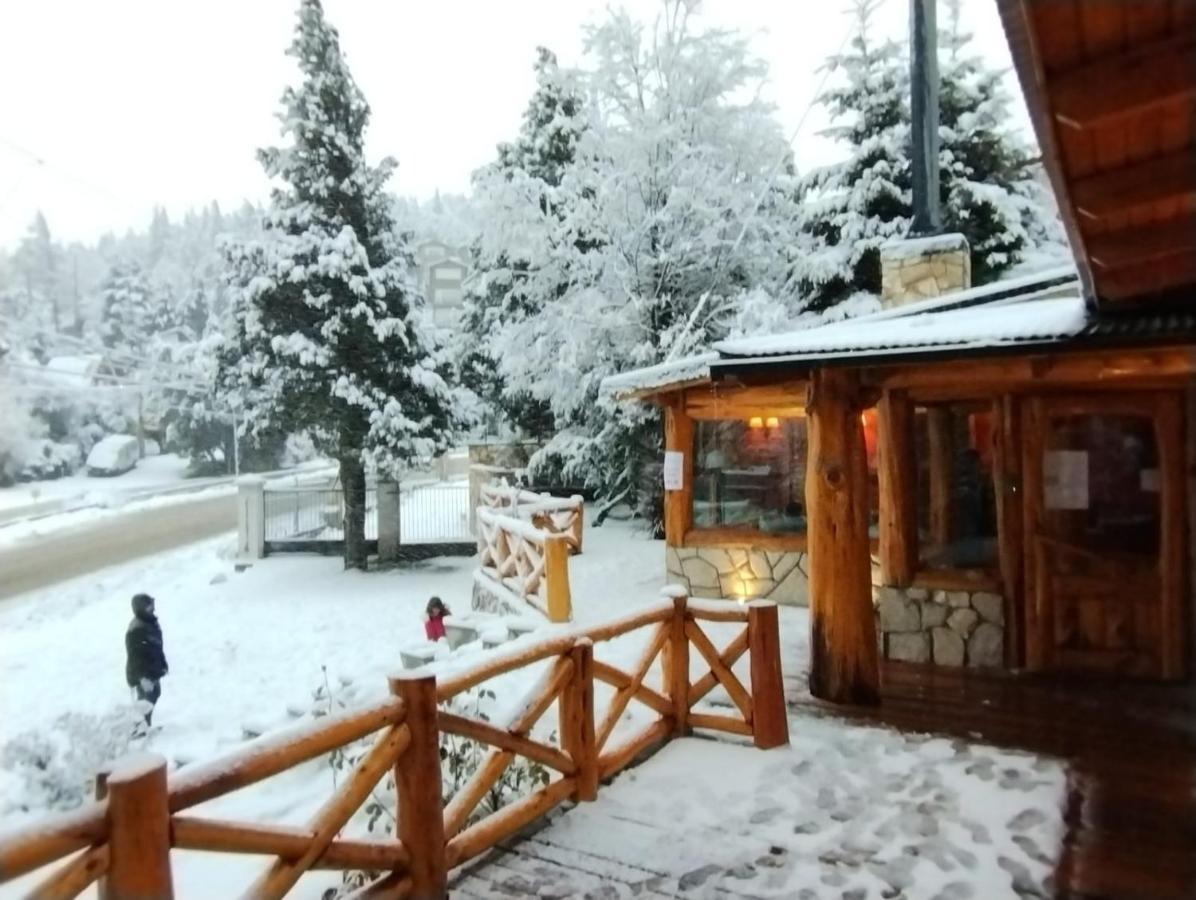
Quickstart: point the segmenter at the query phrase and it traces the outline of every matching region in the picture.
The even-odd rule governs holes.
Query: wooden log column
[[[879,673],[870,571],[871,567],[868,530],[868,485],[865,447],[861,424],[858,375],[848,370],[826,368],[813,373],[807,406],[809,447],[806,486],[810,572],[810,688],[813,695],[832,702],[868,705],[879,703]]]
[[[931,543],[938,548],[946,547],[952,542],[953,525],[951,516],[953,449],[952,416],[950,410],[941,407],[927,409],[929,473],[929,526]]]
[[[686,532],[690,529],[692,520],[693,464],[694,425],[692,418],[682,409],[683,397],[678,397],[674,404],[665,408],[665,450],[684,453],[683,478],[682,489],[665,491],[665,535],[668,546],[678,547],[683,545]]]
[[[913,407],[905,391],[885,390],[877,404],[878,422],[878,439],[879,529],[879,555],[882,580],[885,585],[904,587],[912,583],[918,564],[916,505],[916,484],[917,472],[914,448],[914,430]]]

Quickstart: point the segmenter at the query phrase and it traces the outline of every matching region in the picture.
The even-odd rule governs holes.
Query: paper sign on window
[[[680,451],[666,451],[664,456],[663,477],[665,490],[683,490],[684,472],[684,453]]]
[[[1057,510],[1078,510],[1087,509],[1089,505],[1088,476],[1089,454],[1085,451],[1061,450],[1045,452],[1044,457],[1043,473],[1044,479],[1044,501],[1046,509]]]
[[[1161,489],[1160,471],[1156,468],[1147,468],[1140,471],[1140,491],[1148,493],[1159,493]]]

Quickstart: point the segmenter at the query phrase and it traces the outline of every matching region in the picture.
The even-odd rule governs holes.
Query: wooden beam
[[[1196,346],[1045,353],[880,367],[864,372],[869,381],[888,389],[925,389],[972,390],[979,384],[989,396],[1012,389],[1041,387],[1046,385],[1090,387],[1094,384],[1120,384],[1159,379],[1185,379],[1196,373]]]
[[[1047,78],[1035,23],[1036,15],[1066,14],[1069,10],[1064,4],[1036,3],[1031,0],[997,0],[998,9],[1020,85],[1041,151],[1044,169],[1048,175],[1077,268],[1085,298],[1090,304],[1097,301],[1090,265],[1087,258],[1084,234],[1080,228],[1063,160],[1058,125],[1049,108],[1050,101],[1046,90]]]
[[[879,528],[879,553],[882,581],[885,585],[904,586],[911,584],[917,569],[918,558],[916,508],[916,486],[917,472],[914,446],[913,407],[905,391],[884,391],[877,405],[878,438]]]
[[[1100,269],[1114,269],[1163,259],[1174,256],[1191,256],[1196,254],[1196,215],[1190,214],[1175,220],[1147,223],[1128,229],[1104,233],[1090,237],[1088,243],[1091,262]],[[1096,276],[1099,286],[1102,272],[1096,271]]]
[[[1078,180],[1073,184],[1072,195],[1078,214],[1089,219],[1099,220],[1111,215],[1119,215],[1163,201],[1190,198],[1196,194],[1196,163],[1190,148],[1172,155],[1137,162],[1111,170],[1100,172]]]
[[[927,409],[929,481],[929,530],[931,543],[940,547],[951,543],[953,530],[952,515],[953,459],[954,454],[952,424],[954,418],[949,410],[941,407]]]
[[[691,529],[685,533],[682,546],[689,547],[727,547],[731,546],[780,551],[803,552],[808,548],[805,534],[794,532],[765,532],[748,528],[722,527]]]
[[[694,431],[693,419],[676,404],[665,409],[665,451],[681,452],[684,456],[682,489],[665,491],[664,511],[666,544],[674,547],[683,546],[685,534],[692,526]]]
[[[1135,46],[1125,53],[1100,59],[1051,76],[1048,85],[1054,116],[1063,125],[1081,130],[1148,108],[1196,96],[1196,80],[1193,76],[1196,54],[1196,34],[1185,33],[1167,39]]]
[[[809,383],[804,379],[788,379],[784,381],[755,384],[738,384],[730,385],[720,382],[708,388],[691,389],[685,393],[685,410],[696,417],[697,412],[703,410],[709,411],[713,417],[730,418],[742,417],[745,409],[772,409],[767,415],[781,415],[776,409],[786,407],[801,407]]]
[[[875,705],[879,702],[879,673],[875,624],[871,592],[871,564],[868,526],[867,465],[860,415],[858,375],[852,370],[834,368],[815,371],[807,404],[809,444],[806,485],[810,574],[810,687],[812,695],[832,702]]]

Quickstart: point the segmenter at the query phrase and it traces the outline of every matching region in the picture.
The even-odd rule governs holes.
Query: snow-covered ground
[[[589,841],[594,852],[625,853],[629,864],[655,858],[654,872],[680,878],[706,864],[720,867],[689,879],[688,896],[706,896],[712,885],[753,870],[739,889],[758,896],[796,896],[807,886],[820,897],[884,885],[888,876],[914,878],[921,898],[959,881],[967,886],[941,896],[1011,897],[1012,871],[1041,882],[1057,853],[1063,776],[1055,763],[964,744],[853,726],[825,719],[794,718],[791,749],[767,752],[694,740],[670,746],[644,768],[626,772],[592,805],[573,811],[557,824],[564,844]],[[423,605],[436,593],[460,614],[469,604],[474,560],[445,558],[391,571],[344,572],[339,558],[275,556],[239,573],[233,568],[233,539],[222,537],[0,603],[0,743],[22,733],[52,734],[68,713],[99,715],[127,703],[123,638],[132,594],[143,590],[155,595],[170,665],[148,746],[178,766],[234,749],[252,732],[283,726],[327,702],[312,697],[325,684],[338,702],[354,705],[383,695],[401,647],[421,643]],[[623,522],[586,530],[585,553],[570,560],[575,616],[580,625],[603,621],[657,599],[664,579],[663,544],[645,539]],[[333,789],[328,764],[318,761],[202,807],[205,815],[293,824],[306,822]],[[262,863],[256,858],[177,853],[175,870],[181,896],[231,896],[245,888]],[[34,816],[13,806],[37,795],[16,771],[0,766],[0,829]],[[804,610],[781,609],[786,673],[805,668],[807,620]],[[516,704],[540,671],[535,667],[490,683],[498,696],[489,712],[497,722]],[[649,639],[646,629],[595,650],[599,658],[628,667]],[[326,873],[305,877],[298,895],[316,897],[338,878]],[[654,852],[633,839],[638,822],[674,828],[658,833]],[[464,648],[436,665],[442,671],[475,662],[482,650]],[[713,642],[723,647],[739,626],[706,624]],[[643,707],[633,703],[615,737],[642,722]],[[626,835],[610,834],[612,821],[625,821]],[[710,841],[718,850],[690,866]],[[597,689],[596,705],[602,710],[610,692]],[[616,816],[595,831],[602,809]],[[550,711],[538,733],[555,725]],[[735,668],[745,678],[746,657]],[[694,678],[705,672],[695,658]]]
[[[790,718],[791,746],[765,752],[723,741],[684,739],[665,746],[656,756],[601,790],[599,802],[573,807],[502,862],[502,868],[464,879],[460,886],[471,894],[619,898],[644,893],[652,897],[887,898],[953,900],[1051,896],[1045,882],[1052,872],[1063,829],[1058,807],[1065,780],[1056,762],[966,743],[802,717]]]

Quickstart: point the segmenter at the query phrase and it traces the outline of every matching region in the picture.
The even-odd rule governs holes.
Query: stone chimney
[[[945,234],[896,240],[883,244],[880,249],[881,277],[881,304],[883,308],[890,308],[967,289],[971,286],[970,257],[969,246],[965,237],[957,232]]]

